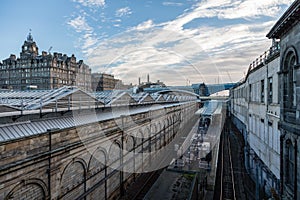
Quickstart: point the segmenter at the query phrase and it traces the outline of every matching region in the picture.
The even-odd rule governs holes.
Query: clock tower
[[[37,56],[38,54],[38,48],[35,41],[33,41],[33,38],[30,31],[27,37],[27,39],[22,46],[22,52],[20,54],[20,58],[22,59],[33,58]]]

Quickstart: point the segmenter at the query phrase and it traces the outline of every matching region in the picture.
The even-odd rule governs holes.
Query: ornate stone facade
[[[245,139],[250,138],[254,147],[262,147],[260,148],[251,148],[246,155],[255,155],[258,159],[253,159],[252,163],[258,163],[259,166],[263,166],[258,161],[262,160],[265,165],[269,159],[271,161],[266,171],[271,170],[278,180],[278,153],[280,156],[280,166],[279,171],[280,179],[280,186],[278,190],[282,199],[300,199],[300,150],[299,146],[300,138],[300,22],[300,0],[296,0],[292,4],[276,23],[267,35],[268,38],[279,42],[280,52],[276,59],[279,67],[272,68],[268,60],[261,60],[261,66],[266,65],[269,74],[273,72],[272,83],[269,76],[266,77],[263,71],[259,72],[259,67],[254,68],[253,73],[257,72],[256,76],[257,84],[251,84],[246,90],[249,95],[249,100],[246,98],[241,98],[245,92],[243,92],[243,84],[234,89],[231,94],[232,98],[232,113],[236,122],[239,126],[241,131],[244,135]],[[265,157],[270,139],[275,137],[280,146],[275,145],[275,156]],[[258,189],[264,181],[270,179],[264,177],[256,176],[256,181],[259,185]],[[268,134],[268,138],[262,138],[263,143],[259,144],[251,135],[260,137]],[[261,113],[269,116],[267,121],[260,117],[255,119],[255,116],[261,115]],[[262,104],[261,108],[254,110],[253,108],[259,106],[249,106],[252,104]],[[272,125],[272,130],[280,134],[280,139],[269,130]],[[267,124],[268,129],[264,128],[260,129],[261,124]],[[274,86],[270,94],[270,83]],[[257,189],[257,198],[259,199],[260,191]],[[256,174],[261,174],[259,168],[257,168]],[[246,78],[246,82],[251,76],[251,72]],[[251,159],[248,165],[246,160],[246,166],[251,166]],[[255,103],[251,100],[256,98]],[[251,127],[251,121],[254,122]],[[271,190],[272,194],[275,190]],[[257,64],[257,61],[252,64]]]
[[[267,37],[275,39],[280,39],[281,58],[280,59],[280,70],[279,74],[280,82],[279,92],[280,94],[280,103],[281,113],[279,126],[281,131],[280,145],[281,163],[281,173],[280,171],[281,179],[281,189],[282,199],[300,199],[300,170],[298,170],[300,165],[299,145],[300,139],[300,21],[299,23],[300,15],[300,1],[296,0],[277,22],[268,34]]]
[[[280,146],[279,142],[280,138],[280,130],[278,129],[278,125],[280,118],[280,108],[278,90],[277,90],[279,82],[278,76],[280,56],[280,52],[278,48],[277,43],[273,43],[273,46],[267,51],[260,58],[250,65],[248,73],[244,81],[231,90],[231,113],[233,121],[243,135],[245,142],[244,155],[246,168],[256,183],[256,198],[258,199],[274,197],[275,195],[279,195],[280,187]]]
[[[12,54],[9,58],[5,59],[0,65],[0,88],[19,90],[34,89],[53,89],[65,86],[77,86],[85,90],[91,90],[91,69],[81,60],[76,63],[76,58],[73,54],[70,58],[65,54],[57,53],[51,54],[44,51],[39,56],[38,48],[30,32],[27,39],[22,46],[22,50],[19,58]]]

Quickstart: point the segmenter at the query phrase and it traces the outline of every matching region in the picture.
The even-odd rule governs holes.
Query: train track
[[[129,190],[125,193],[127,194],[120,199],[127,200],[142,200],[155,182],[163,171],[167,166],[158,170],[146,173],[141,174],[137,179],[137,181],[133,183]],[[182,132],[185,131],[190,131],[188,127],[192,127],[191,125],[195,124],[197,120],[196,116],[190,120],[190,122],[185,127],[185,128],[179,130],[177,130]],[[169,158],[168,154],[161,158],[162,160],[156,165],[159,166],[163,166],[164,160]]]
[[[222,142],[222,148],[221,167],[221,175],[220,200],[225,200],[227,199],[236,200],[236,192],[235,187],[234,174],[232,160],[232,155],[229,136],[227,130],[225,130],[223,135]]]
[[[139,179],[142,180],[137,182],[139,183],[135,183],[134,187],[131,188],[132,191],[136,191],[135,192],[131,194],[130,193],[123,199],[130,200],[142,200],[160,175],[163,170],[164,169],[162,169],[144,174],[139,177]]]
[[[242,133],[236,133],[236,129],[232,124],[231,126],[231,133],[232,133],[229,138],[230,138],[231,144],[235,144],[231,146],[231,150],[233,158],[233,168],[235,171],[234,170],[235,184],[236,198],[239,199],[251,200],[255,199],[255,183],[251,179],[248,174],[245,168],[244,163],[243,147],[244,146]]]

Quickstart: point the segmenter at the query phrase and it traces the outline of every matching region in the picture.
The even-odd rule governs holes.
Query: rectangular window
[[[268,102],[269,104],[273,103],[273,80],[271,76],[269,79],[268,77]]]
[[[264,103],[265,92],[264,89],[264,80],[261,80],[261,103]]]
[[[249,84],[249,100],[251,103],[252,99],[252,86],[253,85]]]
[[[294,147],[290,144],[289,143],[287,147],[288,152],[286,153],[288,153],[287,158],[287,165],[286,170],[287,178],[286,176],[287,180],[285,181],[287,181],[287,185],[291,187],[292,189],[294,186],[294,166],[295,168],[294,159],[295,161],[294,154]]]

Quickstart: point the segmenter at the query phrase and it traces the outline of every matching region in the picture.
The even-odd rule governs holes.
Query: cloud
[[[163,2],[162,4],[165,6],[182,6],[183,4],[184,3],[174,2]]]
[[[73,0],[73,2],[76,2],[82,4],[83,6],[92,7],[104,7],[105,5],[105,0]]]
[[[145,77],[149,73],[152,81],[159,79],[170,85],[185,85],[188,80],[193,83],[205,82],[208,83],[215,83],[217,79],[226,82],[240,80],[246,72],[249,65],[252,61],[270,47],[271,41],[267,40],[265,36],[275,22],[278,13],[282,11],[282,6],[290,3],[290,0],[266,0],[257,2],[257,0],[242,0],[238,1],[230,0],[203,0],[192,7],[174,19],[157,24],[151,19],[145,21],[132,27],[120,34],[104,40],[86,40],[88,45],[98,46],[93,51],[89,51],[89,56],[87,60],[94,72],[97,71],[111,73],[115,74],[117,78],[123,79],[126,82],[137,83],[138,77]],[[196,27],[186,29],[186,25],[194,20],[201,19],[207,20],[209,18],[215,18],[219,20],[218,26],[213,26],[203,23]],[[93,37],[93,30],[89,30],[89,26],[87,26],[79,19],[71,23],[77,30],[86,29],[88,33],[92,33],[86,37]],[[236,20],[232,23],[222,24],[222,20],[231,20],[233,19],[244,19],[242,20]]]
[[[130,8],[128,7],[123,7],[125,8],[121,8],[116,11],[115,16],[117,17],[121,17],[126,16],[132,14],[132,12]]]
[[[74,28],[76,32],[91,31],[92,29],[93,28],[88,25],[84,16],[79,16],[67,22],[67,24]]]
[[[209,18],[216,17],[220,19],[240,19],[238,18],[247,19],[256,19],[260,17],[273,17],[277,16],[281,5],[289,5],[294,0],[281,0],[283,1],[275,0],[266,0],[262,1],[252,0],[243,0],[239,1],[233,0],[204,0],[194,6],[195,8],[177,17],[177,19],[170,21],[167,28],[175,30],[182,30],[184,25],[196,19],[205,18]]]
[[[142,30],[149,29],[154,27],[153,21],[150,19],[140,24],[133,28],[134,29],[141,31]]]
[[[94,47],[97,43],[98,42],[98,38],[97,38],[93,28],[88,24],[84,16],[79,16],[67,22],[67,24],[71,26],[77,33],[82,34],[80,38],[79,36],[78,43],[80,43],[76,46],[79,46],[86,55],[88,55],[93,51]]]

